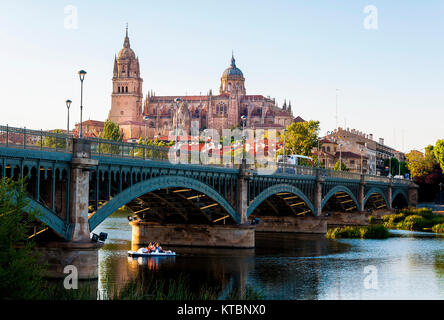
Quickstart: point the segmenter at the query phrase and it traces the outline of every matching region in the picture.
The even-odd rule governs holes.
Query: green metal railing
[[[61,133],[57,133],[40,130],[32,130],[24,128],[18,128],[6,126],[0,126],[0,146],[4,146],[13,148],[30,149],[34,150],[51,151],[70,153],[72,153],[73,136]]]
[[[56,152],[73,153],[72,149],[74,137],[70,134],[35,130],[5,126],[0,126],[0,146]],[[86,138],[91,144],[91,154],[97,156],[103,156],[121,158],[129,158],[146,160],[165,161],[176,163],[174,152],[171,160],[169,157],[170,148],[109,140],[98,138]],[[252,164],[248,164],[249,168],[258,172],[262,169],[268,168],[274,170],[275,174],[320,176],[324,177],[344,179],[361,180],[361,174],[347,171],[339,171],[308,166],[295,165],[287,163],[267,163],[263,164],[259,161],[256,161]],[[226,159],[221,156],[208,157],[206,163],[197,163],[203,165],[232,168],[239,166],[231,156],[232,163],[226,164],[222,162]],[[408,184],[410,180],[391,178],[383,176],[378,176],[363,174],[364,181],[383,182],[387,183],[391,182],[397,184]],[[180,156],[180,163],[189,163],[193,164],[191,152],[189,152]],[[242,159],[237,159],[239,163]]]

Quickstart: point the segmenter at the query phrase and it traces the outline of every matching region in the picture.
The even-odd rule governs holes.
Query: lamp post
[[[328,169],[328,165],[327,156],[326,157],[327,153],[328,152],[324,151],[325,159],[325,168]],[[326,137],[328,141],[331,141],[329,137],[329,135],[333,133],[333,131],[327,131],[326,133]]]
[[[180,149],[178,149],[178,133],[179,135],[178,129],[179,113],[178,115],[179,105],[181,101],[182,103],[182,99],[178,97],[174,100],[176,104],[176,139],[175,143],[176,151],[176,157],[179,157],[180,153]]]
[[[67,115],[67,135],[69,135],[69,111],[72,101],[68,99],[67,101],[66,99]]]
[[[82,119],[83,101],[83,83],[85,76],[87,73],[86,71],[82,70],[81,70],[77,73],[79,74],[79,78],[81,82],[81,95],[80,112],[80,138],[84,137],[83,136]]]
[[[246,123],[247,117],[244,115],[241,116],[242,124],[242,132],[243,146],[243,150],[242,165],[244,165],[246,164],[245,151],[246,151],[245,148],[246,137],[244,131]]]
[[[338,146],[339,146],[340,154],[339,163],[340,161],[339,170],[340,171],[342,171],[342,143],[339,143]]]
[[[283,144],[284,152],[283,159],[284,161],[282,162],[286,163],[287,158],[286,157],[286,133],[287,129],[285,127],[283,131],[284,133],[284,146]]]
[[[143,118],[143,119],[145,122],[145,128],[144,141],[145,139],[144,144],[148,143],[147,142],[147,122],[149,118],[149,116],[148,115],[144,115]]]

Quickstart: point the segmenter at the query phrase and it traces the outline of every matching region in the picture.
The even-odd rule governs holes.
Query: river
[[[313,299],[317,300],[336,299],[444,299],[444,237],[430,233],[390,230],[396,236],[383,240],[364,240],[352,239],[330,240],[321,235],[282,234],[264,233],[256,234],[256,249],[227,249],[172,247],[167,248],[177,252],[177,257],[164,258],[133,259],[127,257],[127,250],[131,250],[131,228],[125,216],[113,215],[105,220],[94,232],[105,232],[109,234],[105,245],[99,252],[99,289],[103,290],[106,282],[121,285],[143,273],[154,274],[157,279],[176,278],[179,274],[184,275],[198,285],[219,286],[225,290],[247,285],[259,288],[265,299]]]

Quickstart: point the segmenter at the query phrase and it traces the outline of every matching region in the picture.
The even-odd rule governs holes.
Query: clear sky
[[[270,1],[247,0],[201,1],[60,1],[50,0],[28,1],[2,1],[0,14],[0,57],[2,73],[0,78],[1,124],[38,129],[66,128],[66,109],[64,101],[68,98],[72,99],[71,123],[80,121],[80,82],[76,73],[81,68],[88,72],[84,85],[84,119],[105,120],[110,109],[113,62],[114,56],[122,48],[126,22],[128,23],[131,46],[139,57],[144,84],[143,91],[153,90],[159,95],[205,94],[210,88],[217,94],[222,71],[228,66],[233,49],[237,65],[245,73],[247,93],[275,97],[281,107],[284,99],[291,100],[294,115],[321,121],[322,133],[335,128],[335,95],[338,88],[338,124],[372,134],[375,138],[384,137],[386,143],[403,151],[422,148],[444,137],[444,1],[377,0],[323,1],[306,0]],[[366,29],[363,22],[369,14],[363,11],[368,5],[376,6],[378,15],[378,29]],[[70,4],[77,9],[77,29],[66,28],[66,22],[71,12],[64,11]]]

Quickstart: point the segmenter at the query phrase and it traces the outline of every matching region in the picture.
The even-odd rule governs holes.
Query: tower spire
[[[129,48],[130,47],[130,43],[128,33],[128,23],[126,23],[126,33],[124,41],[124,46],[125,48]]]

